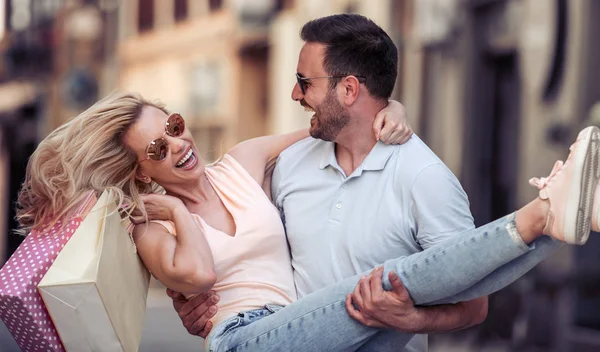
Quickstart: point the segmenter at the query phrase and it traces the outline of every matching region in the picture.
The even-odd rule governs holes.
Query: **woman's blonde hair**
[[[55,130],[40,143],[28,162],[25,180],[18,196],[17,219],[20,225],[19,233],[26,234],[32,230],[53,225],[60,219],[72,216],[91,189],[98,197],[102,191],[107,190],[116,194],[122,214],[129,214],[140,203],[139,194],[159,191],[160,187],[154,183],[148,184],[135,179],[139,161],[136,152],[124,144],[123,137],[128,130],[138,119],[144,106],[152,106],[168,113],[161,103],[151,102],[136,93],[123,93],[115,92],[99,101],[88,109]]]

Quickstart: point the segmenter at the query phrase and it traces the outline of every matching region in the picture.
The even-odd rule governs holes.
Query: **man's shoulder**
[[[311,180],[318,176],[318,172],[321,158],[327,147],[327,142],[309,137],[295,143],[280,153],[273,172],[272,191],[274,197],[285,194],[284,189],[290,190],[287,186],[294,188],[299,185],[304,184],[307,180]]]
[[[301,154],[307,154],[317,149],[324,147],[328,142],[318,139],[309,136],[309,137],[303,139],[293,144],[281,152],[281,157],[285,157],[290,156]]]
[[[397,176],[403,176],[414,179],[424,170],[436,165],[442,166],[439,169],[449,170],[440,158],[415,134],[405,144],[396,146],[395,152],[396,156],[391,166],[393,167]]]
[[[308,137],[297,142],[281,152],[277,161],[277,165],[287,169],[295,165],[305,165],[316,162],[320,160],[325,150],[331,142],[327,142],[310,137]]]

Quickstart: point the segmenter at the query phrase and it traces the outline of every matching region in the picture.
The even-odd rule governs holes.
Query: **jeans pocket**
[[[243,321],[241,317],[235,317],[235,319],[233,319],[225,325],[223,332],[221,333],[224,334],[237,327],[241,326]]]

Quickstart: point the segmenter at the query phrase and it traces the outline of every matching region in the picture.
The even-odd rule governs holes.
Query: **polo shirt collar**
[[[383,169],[390,158],[395,148],[395,145],[387,145],[379,141],[375,145],[361,165],[359,166],[357,170],[362,170],[375,171]],[[319,168],[324,169],[329,166],[339,169],[339,166],[335,154],[335,144],[332,142],[326,142],[323,149]]]
[[[335,155],[335,144],[332,142],[324,142],[324,146],[322,150],[321,160],[319,166],[320,169],[324,169],[329,166],[337,167],[338,165]]]

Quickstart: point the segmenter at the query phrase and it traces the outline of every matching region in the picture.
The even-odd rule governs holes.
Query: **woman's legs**
[[[416,305],[430,305],[452,303],[469,300],[488,295],[510,284],[530,270],[564,244],[546,236],[537,239],[529,245],[522,241],[516,229],[515,216],[511,215],[479,228],[477,232],[471,231],[456,236],[458,240],[446,246],[436,246],[415,255],[386,261],[384,265],[383,285],[385,290],[392,290],[388,277],[389,271],[396,271]],[[515,260],[505,261],[507,257]],[[503,231],[507,235],[500,235]],[[466,286],[466,290],[460,289]]]
[[[453,298],[461,296],[473,298],[490,294],[514,281],[543,259],[559,245],[555,242],[547,239],[535,239],[544,232],[557,239],[563,239],[575,243],[583,243],[588,236],[581,231],[589,231],[594,189],[600,173],[600,157],[591,141],[598,142],[600,135],[597,128],[578,139],[566,164],[557,164],[549,178],[539,180],[540,198],[517,212],[518,225],[513,214],[481,227],[465,232],[428,249],[410,256],[387,261],[385,265],[386,272],[396,270],[416,304],[451,303]],[[278,312],[256,320],[240,316],[235,327],[224,332],[221,326],[217,327],[209,337],[208,346],[211,351],[279,351],[284,350],[323,351],[341,351],[356,350],[368,342],[378,331],[360,324],[349,317],[345,307],[345,298],[354,288],[361,276],[355,276],[313,293],[282,309]],[[414,335],[405,333],[398,333],[398,340],[407,342]],[[526,254],[526,258],[515,264],[510,262]],[[384,287],[388,278],[384,275]]]
[[[548,178],[534,179],[529,181],[540,189],[538,198],[516,212],[515,221],[508,221],[508,232],[515,241],[522,240],[524,244],[533,243],[531,247],[536,249],[504,266],[500,266],[494,272],[469,286],[466,290],[450,295],[431,289],[429,280],[436,280],[435,275],[421,273],[416,277],[411,275],[411,268],[407,267],[411,260],[399,262],[392,260],[386,262],[383,279],[384,289],[391,290],[388,274],[391,270],[396,271],[416,304],[429,305],[466,301],[492,293],[506,286],[523,275],[561,246],[563,241],[574,244],[584,244],[587,240],[592,226],[597,231],[597,219],[600,214],[595,194],[600,176],[600,130],[596,127],[588,127],[580,132],[577,140],[571,147],[571,153],[565,163],[557,162]],[[499,254],[494,249],[488,247],[479,252],[475,252],[456,263],[447,263],[457,272],[452,275],[456,281],[472,282],[470,275],[478,272],[473,263],[478,263],[486,258],[492,259]],[[551,237],[540,237],[543,232]],[[412,262],[413,267],[421,264]]]
[[[449,304],[459,302],[467,301],[496,292],[514,282],[516,278],[520,278],[542,261],[547,258],[559,248],[565,244],[547,237],[541,237],[533,243],[531,251],[499,268],[469,288],[453,296],[446,297],[439,300],[425,303],[422,305],[430,305]],[[388,283],[383,286],[387,287]]]
[[[363,325],[353,320],[346,311],[345,302],[346,295],[352,292],[361,276],[359,275],[342,281],[308,295],[275,313],[255,321],[240,321],[240,326],[219,337],[218,328],[213,332],[215,336],[209,337],[209,350],[224,351],[234,348],[238,351],[279,351],[283,350],[322,351],[347,351],[356,350],[367,343],[379,331]],[[510,232],[514,230],[514,216],[510,215],[486,225],[463,233],[421,252],[386,263],[386,267],[391,264],[398,272],[415,301],[427,303],[461,293],[504,265],[526,253],[540,261],[544,259],[543,253],[538,254],[521,240],[516,240]],[[497,274],[495,279],[509,284],[518,278],[513,271],[505,270]],[[399,333],[395,337],[396,343],[408,342],[413,335],[406,333]],[[486,285],[479,292],[482,296],[492,293],[490,285]],[[468,275],[461,274],[468,269]]]

